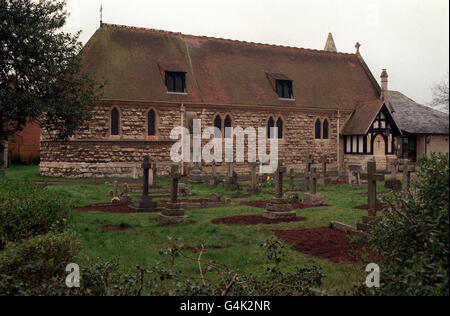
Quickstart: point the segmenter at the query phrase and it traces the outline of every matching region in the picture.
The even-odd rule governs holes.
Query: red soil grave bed
[[[159,226],[158,224],[157,227],[168,227],[175,226],[181,223],[182,223],[184,222],[176,223],[166,223],[162,222],[159,218],[154,218],[153,220],[157,222],[159,222]],[[197,222],[190,220],[189,219],[189,224],[194,224]]]
[[[340,180],[332,180],[331,179],[330,184],[334,186],[346,185],[347,183],[346,181]]]
[[[346,233],[338,230],[326,227],[318,227],[320,228],[298,230],[274,231],[275,235],[279,238],[289,243],[296,243],[295,250],[307,254],[326,259],[334,263],[357,263],[361,260],[363,255],[368,254],[367,262],[378,262],[380,259],[378,255],[370,249],[368,245],[357,242],[351,242]]]
[[[232,195],[228,195],[225,197],[230,198],[237,198],[235,199],[242,198],[247,198],[251,196],[250,194],[236,194]]]
[[[326,204],[316,205],[316,206],[304,204],[300,202],[291,202],[292,208],[295,209],[303,209],[308,208],[326,206],[330,206]],[[246,203],[247,206],[258,207],[256,208],[261,208],[265,209],[268,202],[269,201],[257,200],[255,201],[251,201]]]
[[[124,205],[119,204],[115,205],[103,205],[95,206],[97,205],[92,205],[81,207],[75,207],[72,209],[77,210],[84,212],[97,211],[108,213],[135,213],[135,211],[131,209],[128,205]]]
[[[259,215],[245,215],[243,216],[233,216],[233,217],[213,219],[212,222],[214,224],[223,224],[231,226],[232,225],[247,225],[268,224],[274,224],[286,222],[295,222],[304,221],[307,219],[303,217],[298,217],[291,219],[269,219]]]
[[[124,231],[132,229],[132,227],[128,227],[114,226],[105,226],[104,225],[103,230],[108,231]]]
[[[377,203],[376,207],[376,211],[383,211],[386,207],[386,205],[382,203]],[[356,205],[355,209],[366,210],[368,210],[368,204],[363,205],[357,206]]]

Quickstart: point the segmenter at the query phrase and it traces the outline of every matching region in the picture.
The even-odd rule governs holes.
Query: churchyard
[[[168,258],[159,253],[171,246],[171,239],[182,243],[186,254],[196,258],[203,247],[202,259],[215,261],[243,272],[262,277],[266,271],[267,266],[261,244],[272,238],[277,238],[287,245],[288,250],[281,264],[283,269],[290,271],[301,267],[320,266],[325,276],[321,289],[328,294],[340,294],[365,281],[367,275],[365,268],[367,263],[377,262],[377,258],[363,238],[346,228],[365,228],[370,222],[372,214],[368,205],[368,199],[372,208],[380,207],[373,198],[368,198],[367,180],[359,180],[362,185],[347,185],[344,176],[328,170],[324,179],[323,167],[327,159],[321,159],[319,168],[312,168],[306,159],[309,181],[305,181],[305,174],[287,170],[281,161],[276,174],[260,176],[255,173],[256,167],[250,164],[248,174],[237,174],[229,165],[229,176],[204,174],[194,166],[194,176],[181,177],[174,166],[169,175],[155,177],[151,170],[146,171],[153,185],[140,179],[68,179],[41,177],[36,166],[14,166],[6,171],[6,178],[26,178],[69,200],[72,208],[70,230],[74,232],[82,244],[77,263],[81,265],[85,262],[94,260],[118,260],[120,267],[124,273],[136,266],[151,266],[158,262],[169,264]],[[387,191],[382,175],[372,175],[363,175],[358,178],[370,179],[371,191],[379,197]],[[177,259],[187,274],[194,275],[199,273],[198,262],[181,257]],[[149,207],[151,212],[146,212],[144,207]],[[150,168],[145,162],[142,167]]]

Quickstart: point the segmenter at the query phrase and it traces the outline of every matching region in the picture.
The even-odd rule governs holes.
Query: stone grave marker
[[[203,183],[204,181],[203,177],[199,164],[199,162],[194,162],[194,165],[190,173],[189,181],[193,183]]]
[[[146,155],[142,164],[143,174],[143,193],[139,200],[135,202],[134,207],[130,207],[137,212],[156,212],[158,211],[157,207],[157,203],[152,200],[151,196],[149,196],[149,171],[151,167],[151,163],[150,156]]]
[[[363,216],[363,220],[362,223],[357,223],[357,229],[360,231],[366,232],[370,231],[372,223],[377,219],[376,214],[377,198],[377,188],[376,190],[377,181],[384,181],[384,174],[376,174],[376,162],[372,161],[367,163],[367,174],[363,174],[362,177],[368,181],[368,216]]]
[[[212,178],[210,180],[210,185],[214,187],[216,187],[219,183],[218,176],[217,178],[216,164],[215,160],[213,160],[211,165],[212,171]]]
[[[348,168],[348,184],[354,187],[360,187],[361,185],[361,169],[362,171],[361,165],[349,165]]]
[[[189,196],[190,194],[190,192],[186,185],[187,184],[182,183],[178,183],[178,196],[183,197]]]
[[[290,219],[296,217],[296,212],[292,211],[292,207],[289,201],[283,198],[283,175],[287,172],[286,168],[283,164],[283,161],[279,160],[277,171],[275,172],[276,184],[275,193],[275,197],[267,203],[266,209],[263,213],[262,216],[266,218],[273,219]]]
[[[409,192],[410,188],[411,171],[412,172],[416,171],[415,170],[415,165],[408,160],[409,159],[405,159],[402,161],[403,169],[403,191],[405,192]]]
[[[234,171],[233,170],[232,177],[227,178],[224,183],[224,187],[228,189],[229,190],[240,190],[243,188],[239,185],[238,180],[238,176],[236,172]]]
[[[324,186],[328,185],[330,181],[330,180],[327,175],[327,167],[328,159],[326,155],[323,155],[319,161],[322,163],[321,177],[319,179],[319,185]]]
[[[159,215],[159,219],[163,222],[168,223],[177,223],[186,221],[187,217],[184,213],[184,211],[181,206],[178,202],[178,183],[181,177],[178,169],[178,165],[172,165],[170,175],[171,181],[170,196],[170,200],[165,207],[164,207]]]
[[[305,170],[304,178],[302,179],[297,187],[297,190],[302,191],[308,191],[309,189],[310,179],[311,167],[314,162],[313,158],[312,160],[312,155],[308,154],[304,161],[306,165]]]
[[[125,204],[127,205],[131,203],[131,197],[129,195],[130,189],[128,184],[126,182],[123,186],[122,194],[121,192],[119,199],[120,197],[120,202],[121,204]]]
[[[108,196],[112,197],[113,198],[120,196],[118,194],[118,181],[114,181],[113,184],[113,190],[109,191]]]
[[[390,178],[385,181],[385,187],[394,190],[399,190],[402,186],[402,185],[401,181],[397,179],[398,165],[398,159],[394,159],[389,162],[390,176]]]
[[[258,165],[256,162],[252,162],[251,164],[250,162],[251,172],[251,183],[250,187],[248,191],[251,193],[257,193],[261,192],[261,190],[258,184],[258,175],[257,171]]]
[[[157,187],[157,166],[155,162],[151,163],[152,167],[149,173],[149,186],[152,188]]]
[[[323,204],[323,197],[321,194],[317,194],[317,180],[319,176],[316,171],[316,168],[313,168],[312,172],[310,176],[310,188],[309,192],[304,194],[303,196],[302,203],[309,205],[313,205],[315,206]]]

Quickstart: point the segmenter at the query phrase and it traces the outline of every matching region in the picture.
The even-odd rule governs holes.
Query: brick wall
[[[9,155],[19,157],[24,162],[28,162],[38,156],[40,151],[40,133],[41,133],[39,124],[30,122],[24,127],[24,130],[20,132],[13,136],[15,137],[10,138],[8,145]]]

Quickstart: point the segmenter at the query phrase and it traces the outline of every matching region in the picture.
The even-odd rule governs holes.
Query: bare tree
[[[435,84],[433,88],[432,87],[433,94],[433,98],[431,102],[430,101],[430,106],[439,110],[444,111],[448,113],[449,111],[449,74],[447,73],[446,77],[439,83]]]

